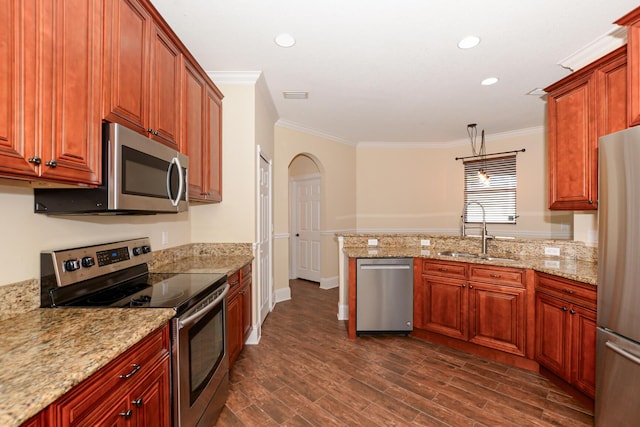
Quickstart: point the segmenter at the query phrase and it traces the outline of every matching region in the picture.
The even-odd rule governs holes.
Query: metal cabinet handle
[[[143,399],[141,396],[140,398],[136,399],[131,402],[132,404],[138,407],[141,407],[143,403]]]
[[[463,283],[462,288],[466,288],[466,284],[464,284]]]
[[[567,310],[568,312],[568,308],[564,306],[563,305],[562,310],[566,312]]]
[[[469,289],[473,289],[473,286],[471,285],[469,285]]]
[[[576,315],[576,311],[572,309],[570,310],[570,314],[574,315],[575,313]]]
[[[491,272],[490,277],[495,278],[501,278],[501,275],[500,274],[496,274],[492,273]]]
[[[36,156],[35,157],[31,157],[27,159],[28,162],[36,165],[40,165],[41,163],[41,158]]]
[[[45,165],[50,167],[53,168],[57,167],[57,163],[55,159],[53,159],[45,163]]]
[[[563,292],[571,295],[575,293],[575,291],[568,289],[563,289]]]
[[[593,204],[593,200],[588,200],[589,205],[590,204]]]
[[[124,417],[126,418],[130,418],[132,415],[133,412],[130,408],[129,410],[122,412],[119,413],[119,415]]]
[[[127,379],[129,378],[139,371],[141,367],[141,365],[137,364],[132,364],[133,369],[128,373],[126,374],[120,375],[119,378],[123,379]]]
[[[439,271],[445,272],[449,270],[446,268],[441,267],[440,266]]]
[[[240,295],[245,295],[246,293],[246,291],[244,290],[242,290],[240,291],[239,292]]]

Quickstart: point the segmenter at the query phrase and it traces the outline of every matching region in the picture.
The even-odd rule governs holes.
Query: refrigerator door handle
[[[612,350],[620,355],[637,364],[640,365],[640,357],[639,357],[628,351],[621,348],[612,342],[610,341],[606,341],[605,345]]]

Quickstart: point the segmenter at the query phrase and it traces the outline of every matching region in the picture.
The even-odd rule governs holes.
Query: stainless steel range
[[[228,396],[228,362],[226,328],[226,298],[229,288],[226,274],[149,273],[148,264],[152,258],[149,238],[142,238],[69,249],[41,252],[41,307],[76,307],[175,308],[176,315],[171,322],[171,334],[173,422],[176,427],[213,426]]]

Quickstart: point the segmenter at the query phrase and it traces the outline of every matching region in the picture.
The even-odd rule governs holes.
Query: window
[[[515,224],[517,216],[516,211],[516,189],[517,185],[516,172],[516,155],[504,157],[469,161],[464,163],[465,184],[464,201],[466,208],[464,221],[468,223],[482,223],[482,209],[475,203],[467,204],[473,202],[480,203],[485,209],[486,223]],[[483,182],[478,175],[481,170],[485,171],[489,178],[487,183]]]

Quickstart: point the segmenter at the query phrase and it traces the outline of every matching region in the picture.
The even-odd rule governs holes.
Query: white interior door
[[[259,304],[260,325],[262,323],[270,311],[272,304],[271,291],[272,287],[271,282],[271,252],[272,244],[271,233],[272,229],[271,210],[271,165],[260,155],[260,181],[259,186],[260,190],[259,207],[260,216],[259,223],[259,252],[258,268],[259,290]]]
[[[295,181],[295,211],[296,219],[295,223],[296,227],[294,236],[296,248],[296,276],[302,279],[319,282],[321,278],[320,265],[321,254],[320,233],[320,208],[321,204],[320,181],[320,177],[300,180]]]

